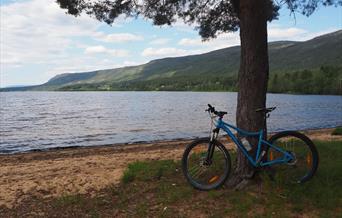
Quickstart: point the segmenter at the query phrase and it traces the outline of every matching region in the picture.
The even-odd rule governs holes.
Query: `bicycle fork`
[[[212,161],[213,156],[215,148],[215,146],[214,139],[215,141],[219,134],[219,128],[215,128],[212,132],[211,135],[208,148],[206,160],[206,164],[210,165]]]

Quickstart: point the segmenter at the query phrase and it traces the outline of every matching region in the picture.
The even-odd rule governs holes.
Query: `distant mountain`
[[[68,73],[57,75],[44,84],[36,86],[10,88],[2,89],[2,91],[53,90],[235,90],[237,73],[239,68],[240,52],[240,47],[236,46],[218,50],[203,54],[154,60],[143,65],[81,73]],[[339,70],[342,65],[342,29],[335,32],[323,35],[310,40],[301,42],[289,41],[279,41],[269,43],[270,72],[271,76],[270,81],[275,75],[280,78],[285,75],[300,74],[306,70],[312,71],[311,76],[314,79],[323,73],[322,66],[334,67],[333,80],[339,79],[340,75],[334,72]],[[285,88],[283,92],[292,92]],[[335,78],[335,73],[338,78]]]

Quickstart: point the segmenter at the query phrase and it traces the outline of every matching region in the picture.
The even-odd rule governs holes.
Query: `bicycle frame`
[[[265,131],[261,130],[258,132],[249,132],[238,128],[223,121],[222,118],[220,118],[214,122],[215,125],[217,129],[223,129],[237,146],[243,153],[249,161],[254,167],[259,167],[268,166],[276,164],[287,163],[295,158],[288,152],[274,145],[263,139],[264,132]],[[255,159],[250,155],[249,155],[247,150],[246,149],[232,132],[230,129],[231,128],[237,131],[240,135],[254,137],[259,137]],[[262,161],[262,153],[261,149],[262,145],[265,145],[270,147],[283,154],[285,156],[269,161]]]

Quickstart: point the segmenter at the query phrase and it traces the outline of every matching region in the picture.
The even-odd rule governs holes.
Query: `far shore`
[[[189,92],[202,93],[200,92],[207,93],[205,92],[213,93],[217,92],[232,93],[238,93],[238,91],[236,90],[204,90],[206,91],[200,90],[14,90],[4,90],[9,88],[4,87],[2,88],[0,88],[0,93],[10,93],[21,92],[25,92],[29,93],[30,92],[57,92],[61,93],[66,92]],[[323,93],[311,93],[291,92],[267,92],[267,94],[273,94],[294,95],[302,95],[323,96],[342,96],[342,93],[331,94]]]
[[[139,160],[152,160],[169,159],[180,160],[185,147],[191,140],[174,140],[172,141],[161,141],[146,143],[127,144],[89,147],[68,148],[62,149],[55,149],[37,152],[31,152],[25,153],[0,155],[0,207],[4,206],[11,208],[19,204],[25,199],[32,196],[48,198],[70,194],[87,194],[91,195],[107,186],[119,183],[123,172],[129,163]],[[313,140],[331,141],[332,140],[342,140],[342,136],[335,136],[331,135],[333,129],[319,129],[302,131],[306,134]],[[222,137],[223,144],[229,149],[234,149],[233,144],[228,141],[226,137]]]

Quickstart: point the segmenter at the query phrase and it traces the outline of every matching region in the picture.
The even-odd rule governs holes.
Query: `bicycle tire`
[[[296,181],[294,182],[298,183],[302,183],[306,182],[312,178],[315,174],[318,168],[319,160],[319,156],[316,147],[312,141],[305,135],[296,131],[284,131],[276,134],[272,136],[269,140],[270,143],[274,145],[277,140],[281,141],[281,139],[285,139],[288,137],[293,137],[304,142],[303,145],[307,146],[311,152],[310,163],[311,166],[307,167],[309,168],[308,172]],[[268,160],[270,160],[270,148],[268,148],[267,157]],[[274,168],[272,165],[271,168],[273,167]],[[283,165],[285,164],[280,164]]]
[[[193,179],[189,172],[188,167],[188,161],[190,152],[198,145],[202,144],[206,145],[205,144],[209,145],[210,139],[211,138],[201,138],[194,141],[187,146],[183,154],[182,161],[182,170],[185,177],[190,184],[195,188],[199,190],[206,191],[213,189],[216,189],[223,185],[229,176],[231,169],[231,160],[229,152],[227,150],[223,144],[216,140],[213,141],[216,150],[218,148],[222,153],[224,155],[225,163],[223,175],[219,177],[218,181],[213,184],[207,184],[209,185],[201,184]]]

